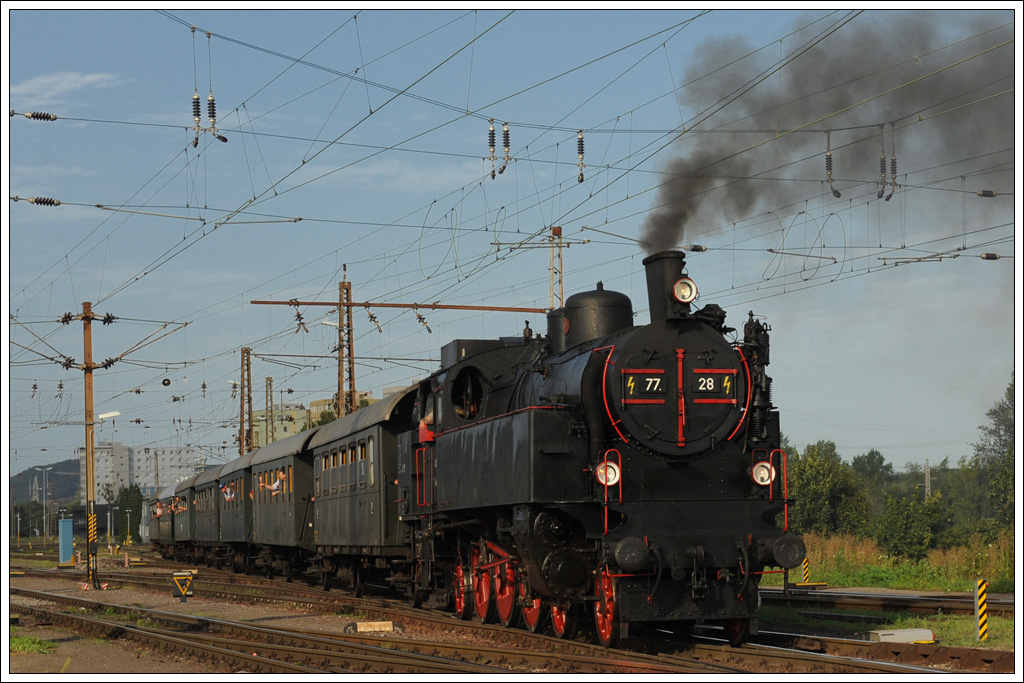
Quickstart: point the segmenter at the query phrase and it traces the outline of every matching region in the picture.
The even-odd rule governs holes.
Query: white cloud
[[[101,73],[87,74],[69,71],[63,71],[31,78],[10,88],[11,103],[22,103],[20,109],[38,109],[63,104],[76,92],[113,87],[124,82],[121,78],[113,74]]]

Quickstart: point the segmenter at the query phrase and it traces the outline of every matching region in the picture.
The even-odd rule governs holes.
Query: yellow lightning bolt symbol
[[[731,394],[731,380],[730,376],[726,375],[724,379],[724,384],[727,395]]]
[[[629,395],[632,395],[634,391],[634,379],[631,375],[627,380],[627,385],[629,389]]]

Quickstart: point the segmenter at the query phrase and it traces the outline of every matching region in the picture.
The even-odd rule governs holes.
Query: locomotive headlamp
[[[697,287],[693,280],[687,277],[683,277],[675,282],[673,289],[673,295],[676,300],[682,303],[690,303],[696,299],[698,294]]]
[[[755,484],[762,486],[767,486],[773,482],[775,477],[775,469],[768,461],[761,461],[754,464],[751,469],[751,477]]]
[[[595,475],[599,483],[603,486],[615,486],[619,482],[621,473],[618,465],[608,461],[603,461],[595,470]]]

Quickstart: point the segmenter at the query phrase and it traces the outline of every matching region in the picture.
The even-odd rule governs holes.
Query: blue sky
[[[642,270],[644,236],[662,246],[698,243],[709,248],[686,259],[704,303],[719,303],[738,329],[751,310],[772,326],[771,373],[783,431],[795,446],[832,439],[847,460],[876,447],[896,468],[969,456],[988,409],[1001,397],[1020,358],[1015,228],[1019,119],[1015,12],[769,11],[464,11],[60,11],[21,9],[13,2],[4,27],[9,40],[8,210],[8,420],[4,435],[11,473],[71,457],[84,435],[82,373],[57,362],[82,358],[82,324],[57,322],[87,301],[118,322],[94,327],[94,360],[119,359],[95,375],[96,413],[122,413],[97,429],[97,438],[141,446],[196,446],[216,459],[236,455],[239,348],[252,348],[254,408],[265,407],[265,377],[272,377],[276,398],[306,403],[334,394],[336,313],[325,307],[294,307],[250,304],[254,300],[331,301],[347,276],[355,300],[547,308],[550,300],[548,229],[563,226],[565,295],[603,284],[632,296],[638,324],[648,320]],[[375,393],[412,382],[436,368],[440,347],[452,339],[518,335],[526,320],[543,333],[543,315],[463,311],[378,309],[379,331],[363,309],[354,310],[358,388]],[[192,116],[193,93],[202,105],[198,140]],[[207,116],[210,92],[216,101],[216,140]],[[487,147],[491,118],[497,131],[494,161]],[[879,157],[885,155],[887,176],[879,199]],[[60,207],[32,204],[30,197],[58,198]],[[502,127],[509,124],[510,153],[505,165]],[[579,182],[579,130],[584,139],[583,182]],[[29,112],[54,113],[56,121],[31,121]],[[888,172],[897,156],[896,188]]]

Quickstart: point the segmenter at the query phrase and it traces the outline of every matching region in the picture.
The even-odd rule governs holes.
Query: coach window
[[[325,493],[329,492],[333,494],[336,490],[336,481],[338,473],[337,469],[339,462],[338,448],[335,448],[331,450],[330,456],[332,463],[331,471],[328,479],[325,481],[324,488]]]
[[[289,465],[287,475],[287,486],[288,500],[292,502],[294,489],[293,478],[293,469],[292,465]]]
[[[350,454],[348,470],[348,484],[350,489],[354,489],[356,481],[356,471],[357,467],[356,456],[356,444],[350,444],[349,449]]]
[[[374,472],[374,440],[372,436],[367,438],[366,450],[367,452],[369,485],[372,489],[375,481]]]
[[[359,441],[359,455],[358,474],[359,488],[361,489],[366,487],[366,459],[367,455],[366,448],[366,441]]]

